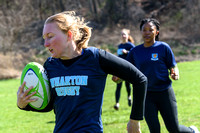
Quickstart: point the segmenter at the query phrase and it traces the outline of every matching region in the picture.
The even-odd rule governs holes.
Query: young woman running
[[[145,107],[145,119],[148,125],[149,129],[151,133],[160,133],[160,125],[158,117],[158,112],[160,112],[166,126],[167,130],[171,133],[199,133],[197,128],[195,126],[187,127],[179,124],[178,120],[177,105],[175,95],[172,86],[172,82],[169,77],[170,75],[173,80],[179,80],[179,73],[177,65],[175,60],[174,55],[170,47],[166,42],[158,41],[159,37],[159,33],[160,23],[156,19],[148,18],[141,21],[140,28],[144,42],[143,44],[137,46],[130,51],[127,60],[133,64],[147,77],[148,81],[147,93]],[[171,72],[169,73],[168,70]]]
[[[136,46],[132,43],[134,43],[134,41],[130,34],[130,30],[128,29],[122,29],[121,34],[121,42],[118,46],[117,54],[120,58],[125,59],[126,59],[127,56],[130,50],[131,49]],[[120,105],[119,103],[121,90],[122,86],[122,83],[124,82],[119,82],[121,83],[117,83],[117,85],[115,93],[115,98],[116,104],[114,105],[114,109],[118,110]],[[131,106],[132,101],[131,94],[131,87],[129,82],[125,81],[125,83],[127,94],[128,106]],[[113,78],[115,78],[114,76]]]
[[[103,133],[103,126],[101,118],[102,111],[103,97],[107,74],[115,75],[133,84],[134,86],[133,93],[135,98],[133,104],[129,122],[128,121],[127,129],[129,133],[140,133],[140,122],[143,118],[144,108],[144,103],[146,92],[147,80],[145,76],[135,67],[131,63],[103,50],[92,47],[88,47],[88,42],[91,36],[91,28],[87,26],[82,17],[78,16],[72,11],[67,11],[50,16],[45,22],[43,30],[44,45],[51,54],[44,64],[44,68],[46,69],[50,83],[51,93],[51,100],[47,107],[40,112],[45,112],[53,110],[56,118],[54,132],[57,133]],[[37,93],[28,94],[32,88],[32,87],[25,91],[24,92],[25,82],[18,88],[17,99],[17,104],[20,109],[29,111],[38,111],[30,107],[28,103],[38,100],[30,97]]]

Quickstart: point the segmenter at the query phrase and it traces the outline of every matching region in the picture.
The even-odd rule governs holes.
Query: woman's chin
[[[51,55],[51,57],[55,58],[59,58],[59,57],[55,55]]]

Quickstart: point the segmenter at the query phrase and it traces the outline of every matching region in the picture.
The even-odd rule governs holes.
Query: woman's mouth
[[[49,49],[49,50],[52,54],[53,50],[53,49]]]
[[[150,39],[152,37],[148,36],[144,36],[145,39]]]

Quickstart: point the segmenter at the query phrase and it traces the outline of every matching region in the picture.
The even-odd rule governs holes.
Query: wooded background
[[[157,19],[161,22],[160,36],[160,40],[165,41],[170,44],[175,54],[177,61],[186,61],[199,59],[200,51],[200,14],[200,0],[72,0],[0,0],[0,72],[0,79],[16,77],[26,64],[31,61],[36,61],[42,64],[48,55],[48,53],[43,46],[42,31],[44,22],[47,17],[56,13],[68,10],[72,10],[76,11],[78,15],[85,17],[89,24],[93,29],[93,33],[89,45],[105,49],[115,54],[117,46],[120,41],[120,30],[123,28],[127,28],[131,29],[131,35],[133,36],[136,46],[142,42],[139,28],[140,20],[147,17],[152,17]]]

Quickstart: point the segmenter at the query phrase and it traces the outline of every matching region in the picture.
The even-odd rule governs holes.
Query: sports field
[[[20,83],[20,79],[12,79],[10,80],[4,80],[0,81],[0,133],[49,133],[53,132],[53,130],[55,123],[54,115],[53,111],[48,113],[40,113],[23,111],[18,109],[16,105],[16,95],[18,87]],[[200,129],[200,77],[199,79],[200,73],[200,61],[194,61],[190,62],[177,63],[180,71],[180,80],[176,81],[173,81],[173,87],[176,95],[178,107],[179,120],[180,124],[187,126],[194,125]],[[114,95],[115,91],[116,85],[115,83],[111,81],[111,76],[108,76],[107,82],[104,95],[104,101],[102,113],[102,117],[104,128],[104,133],[126,133],[126,125],[129,119],[130,109],[127,103],[127,95],[125,89],[124,84],[121,92],[120,107],[120,111],[115,111],[113,108],[115,101]],[[148,133],[148,128],[144,120],[141,123],[141,128],[143,133]],[[160,116],[161,124],[161,133],[167,133],[163,122]]]

